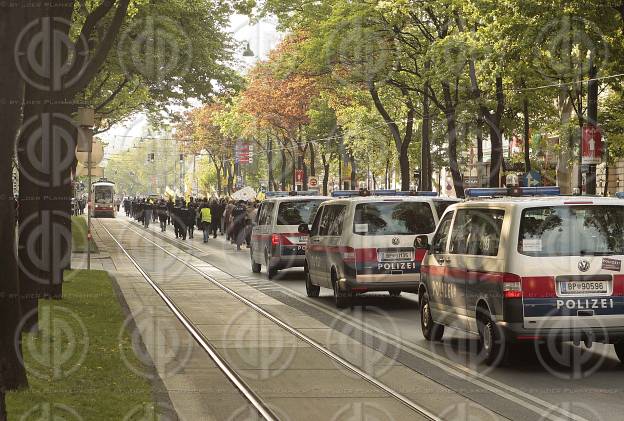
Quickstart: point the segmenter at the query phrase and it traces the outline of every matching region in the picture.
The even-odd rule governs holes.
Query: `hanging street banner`
[[[582,142],[582,164],[587,165],[596,165],[602,163],[602,135],[599,127],[593,125],[587,124],[583,127]]]

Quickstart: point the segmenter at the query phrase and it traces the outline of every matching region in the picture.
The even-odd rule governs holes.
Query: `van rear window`
[[[575,206],[565,206],[543,207],[525,209],[522,213],[518,245],[518,252],[530,256],[578,256],[591,255],[600,256],[607,255],[624,255],[624,206],[617,206],[577,205]]]
[[[425,202],[411,202],[407,201],[401,202],[387,202],[365,203],[358,204],[355,209],[353,233],[364,235],[406,235],[427,234],[435,231],[435,224],[432,211],[430,205]]]
[[[278,211],[278,218],[277,225],[299,225],[303,223],[310,224],[319,206],[323,200],[300,200],[296,201],[285,201],[280,203]]]

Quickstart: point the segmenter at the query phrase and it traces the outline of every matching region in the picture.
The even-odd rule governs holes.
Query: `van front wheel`
[[[306,292],[308,297],[312,297],[314,298],[319,297],[320,293],[320,286],[312,284],[311,279],[311,278],[307,264],[304,267],[305,276],[306,282]]]

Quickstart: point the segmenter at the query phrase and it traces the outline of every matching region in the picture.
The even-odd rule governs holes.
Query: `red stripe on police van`
[[[614,275],[613,278],[613,296],[624,296],[624,275]]]
[[[555,284],[554,277],[546,276],[537,276],[533,277],[522,277],[522,289],[523,297],[528,298],[551,298],[556,297]]]

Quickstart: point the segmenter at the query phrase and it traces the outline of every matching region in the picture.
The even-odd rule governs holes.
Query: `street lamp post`
[[[94,108],[83,107],[78,109],[78,121],[80,128],[77,145],[77,152],[87,152],[88,186],[87,219],[87,270],[90,270],[91,266],[91,240],[92,236],[91,231],[91,214],[92,192],[92,157],[93,137],[94,115]]]

